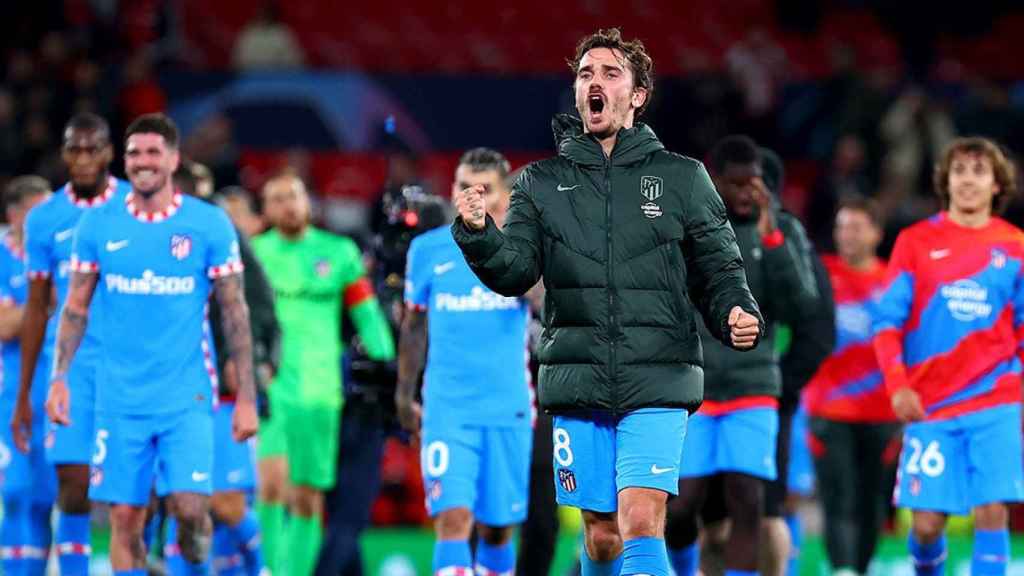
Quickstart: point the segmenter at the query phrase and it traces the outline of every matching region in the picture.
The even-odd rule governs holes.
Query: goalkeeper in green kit
[[[261,465],[261,501],[259,505],[266,564],[276,574],[306,576],[313,573],[322,539],[323,492],[334,486],[337,463],[338,436],[342,403],[341,360],[342,355],[341,330],[342,314],[348,312],[370,359],[392,361],[396,352],[390,328],[366,277],[360,252],[353,240],[323,231],[310,225],[310,205],[304,183],[294,175],[284,174],[267,181],[263,191],[264,213],[273,229],[252,239],[253,250],[266,271],[275,294],[275,309],[282,329],[282,351],[280,367],[269,390],[270,418],[260,430],[259,456],[265,462],[287,462],[287,468]],[[288,521],[281,505],[284,474],[292,487],[288,491]]]

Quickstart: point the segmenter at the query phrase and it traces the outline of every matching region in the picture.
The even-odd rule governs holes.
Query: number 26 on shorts
[[[941,451],[939,441],[931,441],[926,446],[916,437],[907,437],[907,445],[910,450],[910,454],[906,461],[904,471],[909,474],[923,474],[929,477],[938,477],[945,471],[945,458]]]

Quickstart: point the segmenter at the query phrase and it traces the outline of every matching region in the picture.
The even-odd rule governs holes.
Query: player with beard
[[[505,225],[501,230],[486,212],[485,186],[469,186],[455,195],[458,214],[451,230],[472,270],[488,288],[504,296],[523,296],[542,277],[546,291],[544,326],[540,348],[540,406],[555,415],[553,441],[558,502],[581,508],[585,532],[584,575],[669,575],[663,535],[667,497],[675,492],[688,411],[697,409],[704,394],[697,320],[698,310],[716,339],[738,349],[753,349],[763,332],[758,308],[747,287],[735,237],[726,219],[725,210],[701,162],[667,152],[650,127],[636,121],[648,103],[653,87],[652,62],[641,42],[623,40],[618,29],[599,31],[582,39],[571,62],[578,117],[559,115],[553,123],[558,156],[529,165],[515,182]]]
[[[1021,353],[1024,336],[1024,232],[993,214],[1006,206],[1015,191],[1015,167],[995,142],[981,138],[963,138],[952,141],[935,168],[934,187],[945,210],[902,231],[897,238],[872,320],[875,352],[895,416],[906,424],[897,477],[896,504],[914,511],[909,546],[917,575],[943,574],[946,555],[945,527],[948,515],[973,512],[975,532],[971,574],[1005,575],[1010,555],[1007,503],[1024,500],[1021,424]]]
[[[81,114],[72,118],[65,127],[62,157],[70,176],[69,182],[28,214],[25,225],[25,247],[29,289],[21,331],[21,367],[18,397],[11,426],[18,448],[26,452],[31,444],[33,413],[31,401],[34,371],[44,349],[52,346],[56,336],[56,315],[51,319],[51,293],[55,288],[57,310],[63,306],[69,289],[72,236],[82,215],[112,200],[119,201],[127,192],[129,185],[110,175],[109,166],[113,158],[109,127],[105,120],[93,114]],[[68,374],[68,383],[78,399],[69,426],[51,427],[46,438],[47,457],[56,466],[59,483],[58,504],[60,511],[57,523],[56,543],[61,574],[85,574],[88,569],[90,545],[88,488],[89,484],[89,465],[93,452],[94,391],[100,347],[97,328],[86,332],[80,351]]]
[[[349,314],[369,358],[379,361],[392,361],[396,353],[390,327],[365,275],[361,254],[355,242],[311,226],[309,200],[304,183],[289,173],[268,180],[263,191],[265,214],[273,229],[252,239],[252,249],[263,266],[275,294],[275,308],[281,329],[282,358],[270,390],[270,419],[260,432],[260,457],[277,459],[269,468],[265,459],[260,465],[261,474],[268,469],[274,476],[261,478],[261,525],[266,565],[278,574],[313,574],[322,539],[323,492],[334,486],[342,402],[342,313]],[[287,468],[290,519],[285,524],[283,510],[268,495],[280,499],[284,477],[282,463]]]
[[[415,237],[408,250],[404,311],[400,340],[396,405],[402,426],[420,443],[428,509],[434,521],[437,538],[434,555],[434,574],[457,569],[492,575],[511,576],[514,568],[513,532],[527,515],[531,435],[531,409],[525,348],[529,313],[526,299],[503,298],[483,288],[460,253],[447,225]],[[510,191],[505,183],[510,164],[499,152],[479,147],[463,154],[455,173],[453,194],[476,183],[486,186],[487,211],[501,227],[507,211]],[[469,540],[475,523],[479,537],[473,562]],[[423,377],[423,407],[415,399],[420,373]],[[487,342],[474,356],[465,352],[477,342]]]
[[[126,130],[125,166],[133,188],[123,201],[106,204],[84,215],[76,230],[71,260],[72,280],[60,317],[53,372],[46,407],[51,421],[62,426],[74,425],[76,392],[67,385],[68,373],[89,326],[94,324],[103,343],[97,366],[95,449],[90,472],[90,498],[110,503],[111,540],[110,555],[115,574],[145,575],[146,549],[143,537],[147,506],[157,470],[169,493],[169,508],[178,525],[177,543],[188,564],[172,574],[206,574],[210,536],[209,505],[213,459],[213,408],[217,378],[208,341],[207,298],[212,291],[220,303],[228,353],[233,357],[238,393],[232,419],[236,441],[252,437],[257,428],[249,319],[243,294],[237,236],[222,210],[174,191],[171,175],[179,162],[177,129],[171,120],[160,113],[140,116]]]

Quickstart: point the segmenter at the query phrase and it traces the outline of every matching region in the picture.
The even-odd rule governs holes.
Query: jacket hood
[[[574,163],[587,166],[603,166],[605,162],[605,155],[599,142],[591,135],[584,132],[582,122],[578,117],[568,114],[558,114],[552,121],[552,128],[559,155]],[[664,149],[664,147],[648,124],[636,123],[634,127],[620,130],[611,157],[611,163],[615,166],[623,166],[633,164],[642,160],[649,155]]]

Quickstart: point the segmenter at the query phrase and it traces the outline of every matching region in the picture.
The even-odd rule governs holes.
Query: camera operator
[[[394,404],[396,373],[395,364],[376,361],[368,357],[358,335],[354,335],[348,350],[349,373],[345,380],[345,402],[340,432],[337,482],[325,498],[325,514],[328,520],[316,572],[318,576],[358,576],[363,573],[358,536],[369,525],[371,508],[380,487],[380,465],[386,436],[398,430]],[[401,316],[406,254],[412,239],[421,233],[447,223],[449,218],[444,200],[423,190],[420,186],[408,185],[385,192],[373,217],[376,224],[370,255],[373,265],[374,290],[382,309],[388,311],[392,334],[396,339]]]

